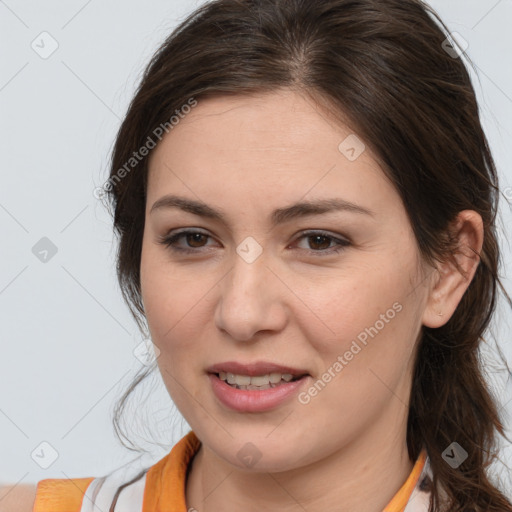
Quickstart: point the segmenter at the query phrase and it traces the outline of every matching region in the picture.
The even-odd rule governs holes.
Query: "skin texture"
[[[467,273],[465,278],[449,263],[436,270],[422,261],[401,199],[368,148],[352,162],[337,148],[354,130],[334,122],[308,97],[286,90],[261,95],[201,99],[196,107],[169,132],[150,156],[146,216],[141,265],[142,298],[152,339],[161,352],[157,362],[169,394],[203,444],[192,465],[186,488],[187,506],[202,511],[269,510],[291,511],[322,510],[373,512],[382,510],[408,477],[413,465],[406,450],[406,423],[415,347],[423,325],[438,327],[448,321],[479,265],[468,246],[480,253],[483,237],[482,219],[475,211],[462,211],[454,225],[462,248],[457,260]],[[244,363],[263,360],[307,370],[310,375],[300,391],[306,390],[351,347],[353,341],[397,303],[402,307],[363,347],[309,403],[303,405],[296,396],[271,411],[241,414],[222,405],[212,392],[206,368],[213,364],[232,360]],[[342,211],[300,218],[271,228],[270,213],[299,201],[340,197],[374,212],[374,216]],[[225,212],[227,225],[174,208],[149,211],[156,200],[169,193],[204,202]],[[158,239],[183,228],[193,228],[209,236],[200,238],[182,237],[175,245],[197,251],[191,255],[174,252]],[[253,237],[263,249],[260,257],[248,264],[235,250],[248,237]],[[248,469],[236,455],[247,442],[254,443],[262,458]],[[348,240],[351,244],[334,253],[335,240],[301,235],[304,230],[326,231],[328,236]]]

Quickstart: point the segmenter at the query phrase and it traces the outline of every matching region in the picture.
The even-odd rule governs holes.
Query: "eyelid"
[[[319,256],[325,256],[334,254],[342,251],[353,244],[349,238],[343,235],[337,234],[321,229],[307,229],[299,232],[292,243],[292,244],[299,240],[313,236],[321,236],[329,239],[337,245],[325,250],[301,249],[307,253]],[[194,249],[187,248],[185,249],[175,246],[174,243],[182,237],[188,234],[200,234],[211,239],[215,237],[197,228],[189,227],[175,231],[171,230],[165,235],[158,237],[158,242],[177,254],[197,254],[203,252],[208,249],[208,246]]]
[[[307,229],[299,232],[296,238],[301,238],[304,236],[308,236],[319,235],[338,240],[338,241],[342,242],[351,243],[351,240],[346,236],[338,233],[334,233],[330,231],[321,229]]]
[[[331,240],[335,245],[329,249],[316,251],[311,249],[303,249],[309,254],[321,257],[326,257],[338,254],[345,251],[345,250],[353,245],[349,238],[343,235],[330,233],[331,232],[320,229],[308,229],[300,232],[295,239],[293,243],[304,238],[305,240],[310,236],[322,236]]]
[[[185,228],[176,230],[171,230],[164,235],[160,235],[157,237],[158,243],[162,244],[172,249],[171,243],[176,240],[181,239],[179,238],[188,234],[200,234],[211,239],[215,238],[212,235],[197,228],[187,227],[189,228]],[[174,248],[176,251],[187,252],[187,249]],[[188,252],[195,252],[197,253],[200,249],[191,250]]]

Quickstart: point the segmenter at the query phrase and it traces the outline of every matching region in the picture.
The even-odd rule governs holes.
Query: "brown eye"
[[[340,252],[351,245],[349,241],[344,239],[338,238],[328,233],[317,231],[311,231],[307,232],[303,232],[299,239],[307,239],[310,249],[306,248],[305,250],[311,253],[321,256]],[[333,242],[335,246],[329,247]]]
[[[207,237],[208,236],[201,233],[196,233],[190,232],[192,233],[185,233],[185,238],[188,244],[189,244],[193,247],[201,247],[201,241],[203,241],[204,242]]]
[[[323,235],[311,235],[307,237],[310,242],[310,244],[315,250],[318,249],[320,250],[329,248],[331,242],[329,237],[327,237]]]
[[[193,249],[199,249],[206,247],[205,242],[212,237],[202,232],[189,230],[187,231],[183,231],[173,234],[159,237],[159,243],[160,243],[174,251],[178,252],[189,253],[198,252]],[[181,247],[176,244],[182,239],[186,240],[186,247]]]

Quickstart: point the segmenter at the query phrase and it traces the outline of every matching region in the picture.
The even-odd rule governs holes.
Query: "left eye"
[[[159,242],[173,251],[181,253],[197,253],[202,248],[206,246],[201,243],[212,237],[202,232],[198,231],[188,230],[159,237]],[[310,231],[301,233],[297,240],[305,239],[309,241],[310,246],[316,246],[316,249],[304,249],[307,251],[319,255],[337,253],[341,251],[345,248],[350,245],[349,241],[344,239],[338,238],[328,233],[320,231]],[[180,247],[176,243],[184,237],[188,245],[186,248]],[[329,247],[333,242],[334,246]]]
[[[309,241],[309,244],[316,245],[317,249],[325,249],[323,250],[309,250],[310,252],[319,253],[317,252],[326,253],[339,252],[350,245],[349,241],[344,239],[338,238],[328,233],[321,232],[317,231],[304,232],[298,239],[299,240],[303,238]],[[333,247],[325,248],[326,241],[328,247],[331,243],[335,243]],[[323,247],[318,247],[319,246],[325,246]]]

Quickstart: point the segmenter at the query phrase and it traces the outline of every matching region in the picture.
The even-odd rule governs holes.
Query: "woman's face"
[[[404,442],[414,352],[427,299],[429,269],[421,261],[411,227],[399,195],[363,143],[347,127],[335,125],[310,100],[290,91],[263,95],[202,99],[163,139],[151,154],[141,266],[142,296],[152,339],[160,351],[158,364],[170,396],[206,448],[220,460],[240,468],[279,472],[309,464],[349,447],[371,454],[382,442]],[[241,385],[267,385],[267,389],[238,389],[220,380],[222,371]],[[162,240],[190,230],[167,245]],[[320,207],[293,206],[323,202]]]

